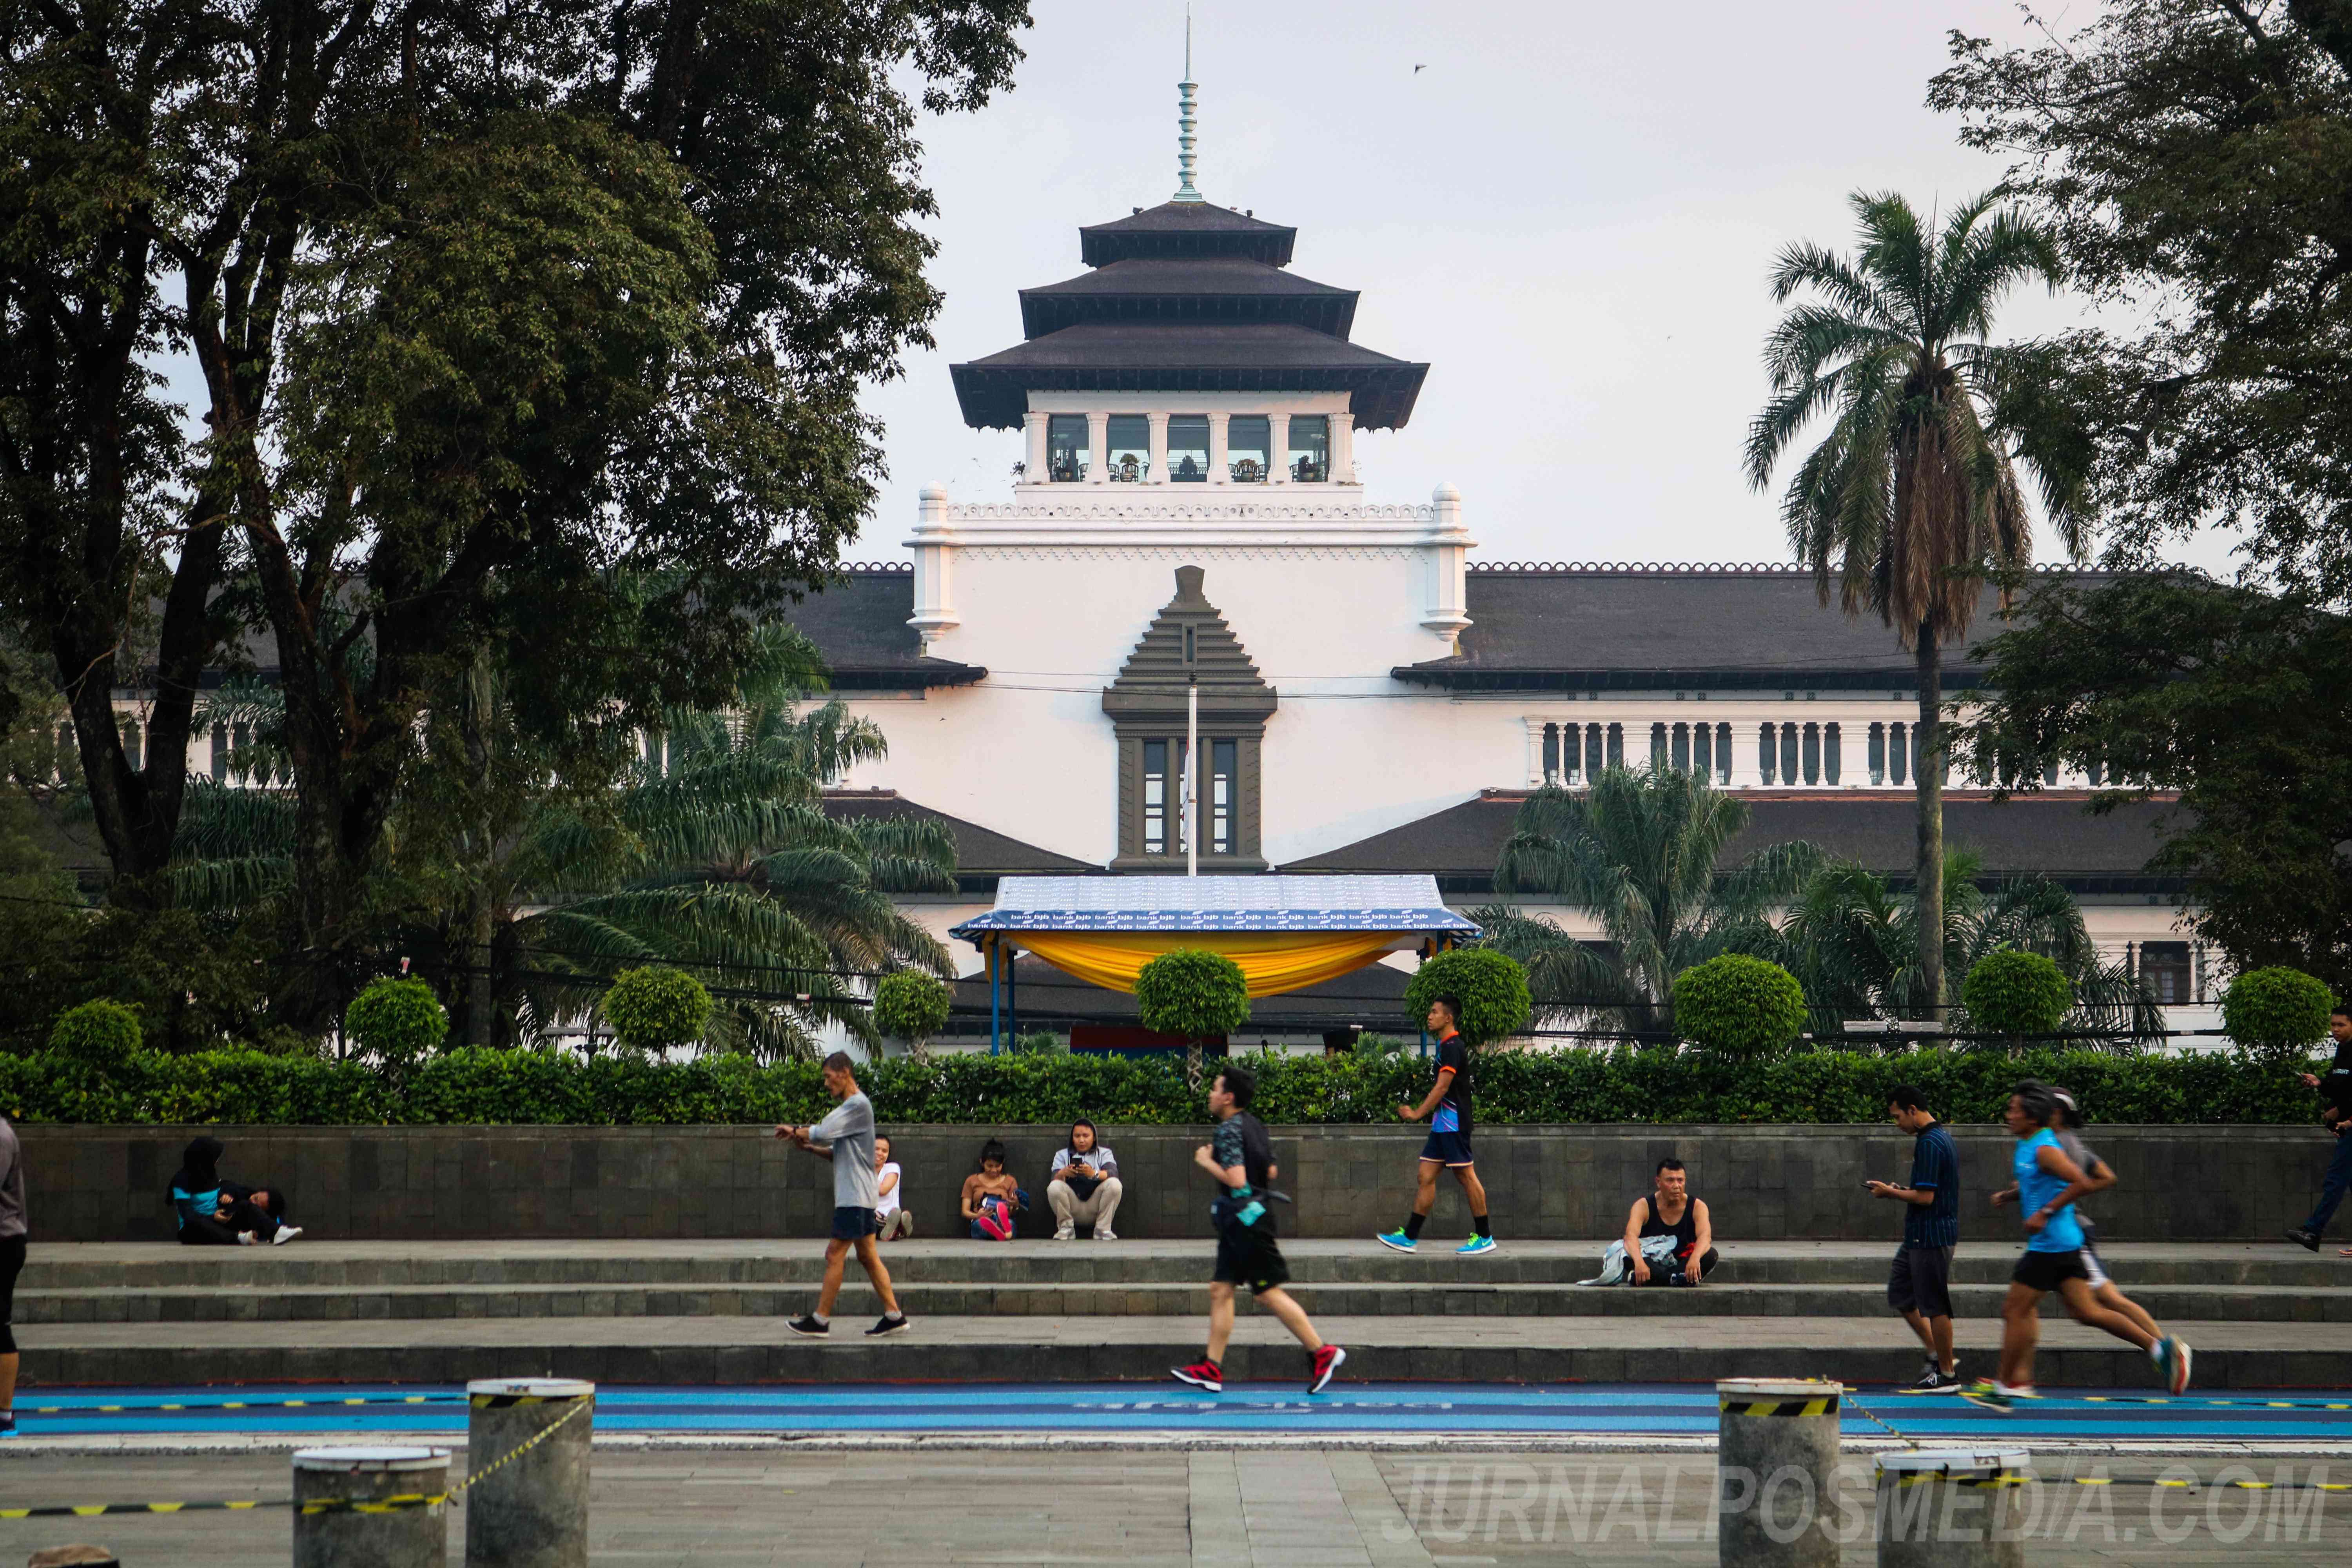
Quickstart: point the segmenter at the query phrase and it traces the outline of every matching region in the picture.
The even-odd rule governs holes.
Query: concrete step
[[[18,1291],[15,1319],[19,1325],[150,1322],[418,1321],[461,1319],[698,1317],[790,1317],[806,1309],[816,1289],[814,1278],[772,1283],[279,1287],[266,1290],[216,1286]],[[1591,1289],[1562,1283],[1294,1281],[1293,1290],[1312,1311],[1370,1317],[1874,1317],[1887,1312],[1883,1284],[1749,1285],[1729,1275],[1694,1289]],[[932,1279],[917,1268],[898,1270],[895,1289],[908,1311],[930,1316],[1024,1318],[1181,1315],[1206,1310],[1207,1289],[1198,1260],[1191,1282],[1000,1284]],[[2352,1288],[2169,1286],[2131,1284],[2130,1295],[2162,1321],[2352,1323]],[[1955,1310],[1963,1317],[1997,1316],[2006,1285],[1969,1284],[1954,1287]],[[879,1311],[877,1300],[855,1268],[845,1288],[845,1311]],[[2063,1315],[2053,1297],[2044,1302],[2044,1316]]]
[[[263,1332],[175,1337],[142,1324],[47,1325],[19,1331],[26,1384],[183,1385],[318,1381],[449,1384],[471,1378],[548,1373],[625,1384],[684,1384],[928,1380],[955,1382],[1165,1381],[1167,1368],[1200,1355],[1205,1315],[1023,1319],[917,1316],[909,1333],[877,1342],[860,1337],[871,1319],[845,1303],[828,1341],[798,1340],[775,1318],[717,1317],[450,1320],[425,1322],[283,1322]],[[1705,1317],[1666,1326],[1649,1317],[1322,1316],[1318,1329],[1351,1352],[1346,1375],[1360,1381],[1690,1382],[1737,1376],[1827,1376],[1881,1388],[1916,1376],[1921,1352],[1906,1328],[1890,1318]],[[2210,1323],[2189,1331],[2200,1389],[2352,1388],[2352,1344],[2344,1334],[2292,1324]],[[2045,1323],[2037,1373],[2045,1384],[2153,1394],[2156,1373],[2144,1353],[2070,1322]],[[1305,1356],[1266,1312],[1244,1306],[1226,1369],[1237,1380],[1289,1380],[1304,1374]],[[1967,1318],[1957,1328],[1964,1375],[1988,1373],[2000,1329],[1997,1320]]]
[[[505,1287],[710,1287],[804,1284],[820,1277],[822,1247],[815,1238],[703,1242],[315,1243],[306,1238],[283,1247],[194,1248],[140,1243],[35,1244],[18,1292],[216,1289],[252,1291]],[[1006,1244],[920,1238],[885,1247],[893,1272],[913,1284],[1055,1288],[1184,1286],[1202,1280],[1212,1245],[1207,1236],[1186,1241],[1019,1240]],[[1395,1253],[1365,1239],[1284,1241],[1296,1279],[1303,1283],[1557,1285],[1592,1275],[1607,1242],[1507,1242],[1495,1253],[1468,1260],[1454,1256],[1455,1239],[1433,1239],[1415,1255]],[[2320,1290],[2352,1288],[2352,1265],[2329,1248],[2316,1257],[2284,1244],[2113,1244],[2102,1252],[2126,1287],[2256,1287]],[[1744,1242],[1723,1240],[1724,1283],[1794,1286],[1883,1285],[1895,1245]],[[2005,1284],[2020,1247],[2012,1237],[1966,1241],[1954,1262],[1958,1284]]]

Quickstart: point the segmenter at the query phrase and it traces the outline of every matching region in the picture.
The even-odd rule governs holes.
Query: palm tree
[[[1632,1033],[1672,1028],[1671,983],[1683,970],[1724,952],[1767,949],[1776,940],[1769,917],[1824,863],[1819,849],[1800,840],[1762,847],[1727,869],[1722,865],[1727,847],[1749,824],[1749,807],[1695,773],[1673,770],[1609,768],[1581,792],[1546,787],[1523,804],[1494,874],[1497,891],[1557,900],[1596,918],[1604,943],[1582,943],[1547,919],[1496,906],[1473,911],[1491,944],[1526,965],[1536,1005],[1549,1018],[1595,1018]]]
[[[1790,477],[1780,508],[1793,552],[1813,571],[1824,605],[1834,576],[1846,614],[1875,613],[1916,656],[1918,691],[1914,771],[1918,808],[1916,888],[1932,903],[1944,889],[1941,804],[1945,770],[1940,654],[1969,627],[1988,575],[2019,572],[2032,563],[2031,526],[2016,468],[2033,475],[2046,515],[2071,555],[2082,560],[2089,542],[2079,441],[2032,389],[2018,350],[1989,343],[1995,307],[2011,288],[2036,277],[2056,288],[2061,262],[2047,233],[2000,203],[1998,188],[1963,205],[1935,231],[1899,195],[1854,195],[1861,246],[1851,259],[1806,242],[1783,251],[1771,279],[1776,303],[1810,289],[1820,299],[1792,307],[1766,340],[1772,395],[1749,428],[1745,464],[1752,485],[1765,489],[1780,459],[1818,415],[1834,413],[1829,432]],[[1918,926],[1917,979],[1930,1005],[1945,998],[1939,912],[1927,909]]]
[[[2053,959],[2074,987],[2076,1002],[2069,1026],[2135,1041],[2158,1037],[2163,1015],[2144,983],[2100,958],[2087,933],[2075,898],[2061,885],[2044,879],[2018,879],[1986,889],[1979,882],[1980,859],[1975,853],[1962,849],[1945,861],[1940,952],[1945,973],[1963,977],[1986,954],[2005,949],[2035,950]],[[1860,867],[1836,864],[1811,878],[1787,911],[1779,959],[1797,975],[1815,1006],[1846,1016],[1916,1016],[1927,994],[1918,963],[1920,902],[1914,894],[1896,892],[1880,876]]]

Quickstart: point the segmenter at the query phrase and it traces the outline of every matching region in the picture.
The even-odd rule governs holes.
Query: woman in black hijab
[[[173,1177],[166,1200],[177,1215],[179,1243],[191,1246],[233,1246],[244,1244],[238,1234],[224,1222],[228,1215],[216,1165],[226,1145],[210,1136],[199,1136],[185,1146],[182,1168]]]

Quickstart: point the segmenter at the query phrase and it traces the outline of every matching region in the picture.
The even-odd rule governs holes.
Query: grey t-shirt
[[[25,1185],[19,1143],[12,1124],[4,1117],[0,1117],[0,1167],[5,1167],[5,1173],[0,1173],[0,1238],[25,1237],[28,1230]]]
[[[875,1160],[876,1124],[871,1101],[862,1091],[850,1094],[826,1117],[809,1130],[810,1142],[831,1145],[835,1207],[877,1208],[877,1175]]]

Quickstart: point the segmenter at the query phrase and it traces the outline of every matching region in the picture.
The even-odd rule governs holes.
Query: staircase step
[[[49,1325],[20,1332],[26,1383],[171,1386],[305,1382],[451,1384],[472,1378],[549,1373],[618,1384],[688,1384],[918,1380],[977,1383],[1156,1380],[1199,1355],[1206,1314],[1025,1319],[916,1315],[911,1333],[876,1342],[859,1337],[869,1319],[845,1302],[827,1342],[797,1340],[777,1318],[731,1317],[449,1320],[428,1322],[285,1322],[267,1333],[213,1336],[181,1344],[142,1324]],[[1883,1387],[1916,1377],[1921,1354],[1907,1329],[1893,1318],[1707,1317],[1664,1330],[1646,1317],[1322,1316],[1318,1329],[1351,1351],[1347,1373],[1357,1381],[1684,1383],[1737,1376],[1823,1376]],[[2298,1324],[2201,1324],[2191,1332],[2199,1389],[2352,1388],[2352,1343]],[[2152,1393],[2156,1375],[2145,1354],[2071,1322],[2045,1323],[2038,1374],[2047,1384]],[[1266,1312],[1244,1307],[1226,1369],[1237,1381],[1300,1377],[1306,1358]],[[2000,1331],[1998,1320],[1969,1318],[1957,1324],[1964,1375],[1988,1372]]]

